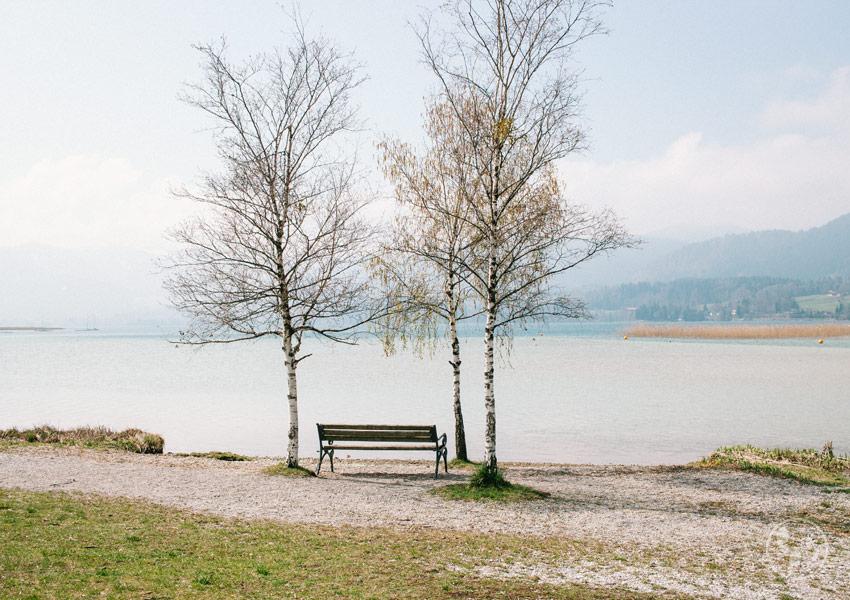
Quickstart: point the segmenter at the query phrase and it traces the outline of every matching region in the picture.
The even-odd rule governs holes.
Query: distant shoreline
[[[60,327],[0,327],[0,331],[53,331],[65,329]]]

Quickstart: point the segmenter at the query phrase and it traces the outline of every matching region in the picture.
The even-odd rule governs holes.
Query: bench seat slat
[[[323,428],[323,433],[328,436],[335,435],[391,435],[415,437],[418,436],[428,436],[432,434],[432,431],[426,430],[368,430],[346,429]]]
[[[375,431],[386,430],[420,430],[429,431],[434,427],[430,425],[389,425],[359,424],[355,425],[349,424],[321,424],[322,427],[328,429],[342,429],[365,430],[371,430]]]
[[[325,433],[322,439],[337,441],[373,441],[377,442],[384,441],[413,442],[436,442],[436,439],[430,436],[416,435],[418,436],[400,435],[389,435],[369,433],[353,435],[345,434],[341,434],[337,435],[333,434]]]
[[[336,450],[428,450],[435,451],[435,445],[407,445],[403,446],[399,445],[376,445],[372,446],[364,445],[338,445],[334,444],[332,447]]]

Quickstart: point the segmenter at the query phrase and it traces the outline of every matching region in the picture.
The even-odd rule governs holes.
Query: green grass
[[[267,467],[263,471],[265,474],[273,476],[294,477],[316,477],[315,471],[301,467],[287,467],[283,462]]]
[[[128,429],[117,432],[102,426],[89,426],[63,430],[47,425],[41,425],[26,430],[10,429],[0,430],[0,446],[37,445],[74,446],[102,450],[121,450],[129,452],[148,454],[163,454],[164,440],[161,436],[136,429]]]
[[[540,539],[423,529],[401,530],[237,521],[206,516],[148,504],[75,495],[0,490],[0,537],[4,545],[0,557],[0,578],[4,597],[39,599],[95,597],[153,599],[310,598],[437,598],[446,599],[543,598],[583,600],[614,600],[687,599],[684,595],[636,593],[577,585],[552,585],[529,579],[489,579],[475,574],[475,567],[506,559],[528,560],[543,554],[556,564],[565,564],[571,553],[582,552],[585,544],[560,538]]]
[[[465,484],[451,484],[432,488],[431,493],[448,500],[476,501],[489,500],[503,502],[520,502],[538,500],[550,497],[549,493],[525,486],[511,483],[505,479],[501,470],[493,472],[487,469],[484,464],[480,464],[470,478],[469,482]]]
[[[807,296],[794,297],[801,310],[806,311],[834,313],[840,303],[840,299],[836,297],[832,297],[827,295],[811,295]]]
[[[549,497],[549,493],[525,486],[513,484],[506,488],[484,487],[474,487],[467,484],[449,484],[433,488],[430,492],[444,499],[451,500],[471,501],[492,500],[502,502],[523,502],[543,499]]]
[[[788,449],[764,449],[748,445],[720,448],[694,466],[732,468],[764,475],[792,479],[803,483],[824,486],[850,486],[850,458],[825,455],[813,449],[792,450]]]
[[[473,461],[458,459],[460,458],[454,458],[448,462],[448,467],[451,469],[474,469],[479,467],[482,463]]]

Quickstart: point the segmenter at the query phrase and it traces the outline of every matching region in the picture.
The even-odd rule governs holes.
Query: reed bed
[[[782,324],[770,325],[766,324],[704,325],[680,324],[641,324],[629,327],[624,331],[624,335],[630,337],[670,338],[719,339],[777,339],[804,338],[819,339],[850,336],[850,323],[839,323],[809,324]]]

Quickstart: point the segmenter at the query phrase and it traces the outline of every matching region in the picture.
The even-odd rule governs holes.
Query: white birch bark
[[[496,445],[496,422],[494,384],[494,339],[496,320],[496,291],[495,287],[496,253],[495,243],[491,240],[489,252],[488,282],[485,333],[485,380],[484,384],[485,390],[485,464],[488,470],[494,474],[497,470]]]
[[[450,361],[453,371],[453,407],[455,423],[455,435],[456,457],[460,460],[467,461],[468,457],[464,424],[461,404],[460,385],[460,367],[461,363],[460,354],[460,346],[457,331],[457,319],[453,314],[450,319],[450,330],[452,353],[452,360]]]
[[[291,336],[286,336],[284,339],[283,349],[285,354],[285,361],[287,373],[288,389],[289,424],[286,463],[287,467],[298,467],[299,437],[298,409],[297,400],[297,387],[296,372],[297,362]]]

